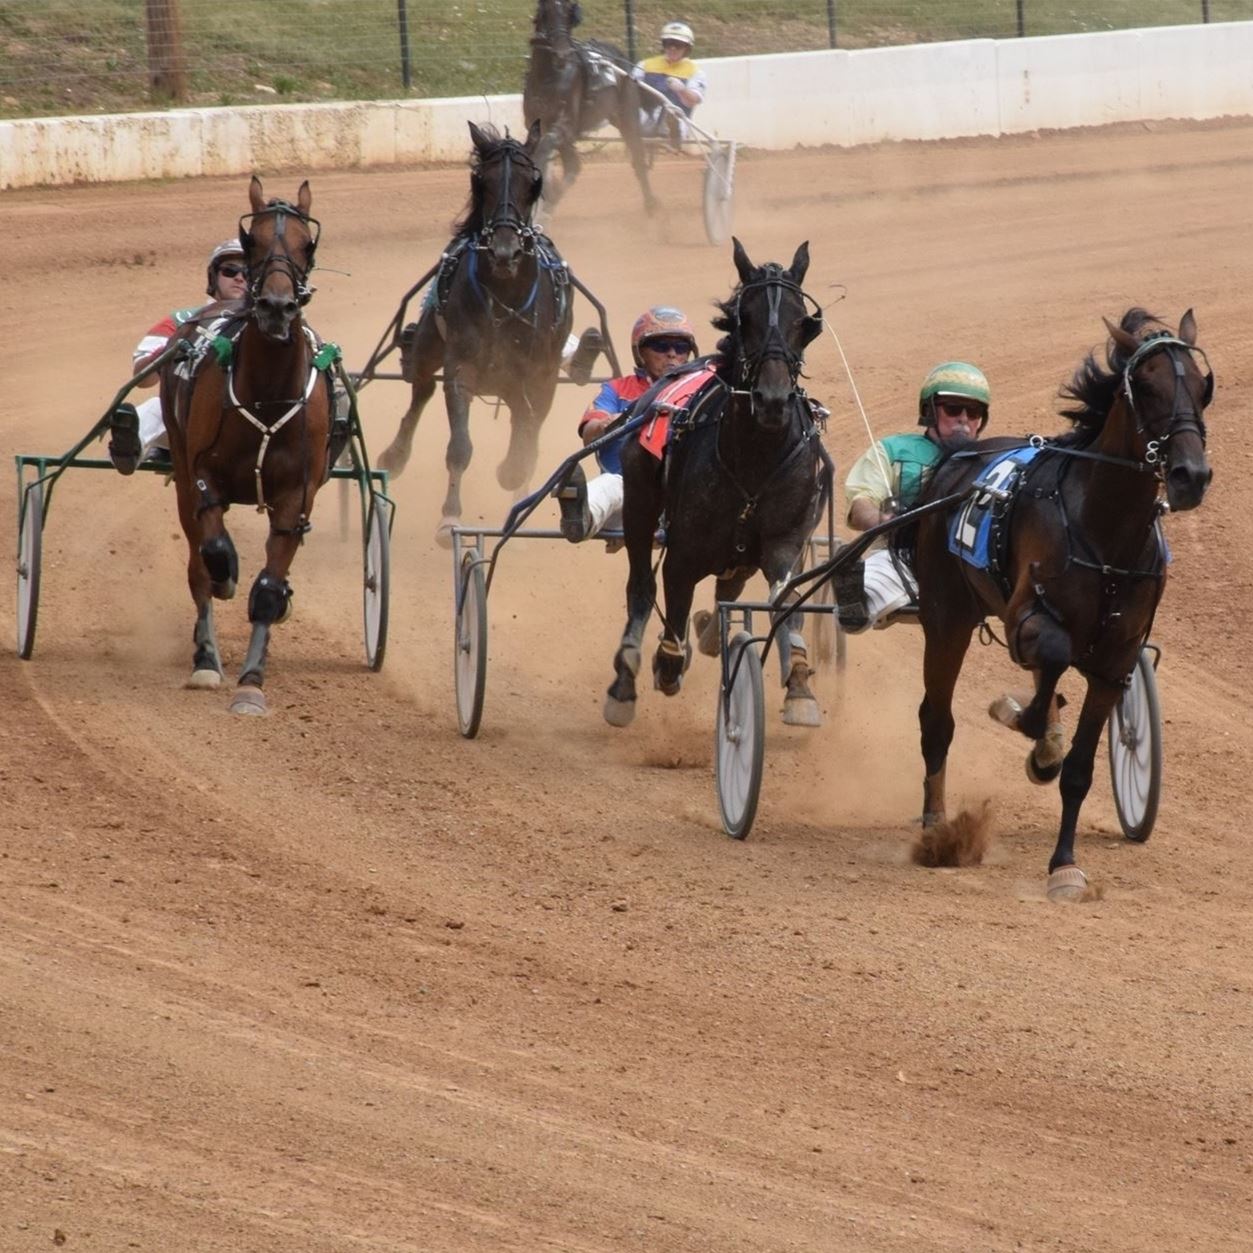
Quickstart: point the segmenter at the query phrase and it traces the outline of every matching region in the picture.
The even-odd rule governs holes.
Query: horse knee
[[[273,625],[284,621],[289,614],[292,591],[289,583],[262,571],[257,577],[250,592],[248,613],[250,622]]]
[[[221,589],[226,594],[232,593],[238,581],[239,570],[237,553],[228,534],[223,533],[206,539],[200,546],[200,556],[215,590]]]

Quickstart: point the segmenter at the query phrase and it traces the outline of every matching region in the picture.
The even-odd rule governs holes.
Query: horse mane
[[[535,165],[522,142],[510,136],[506,127],[504,134],[493,124],[485,124],[478,128],[489,142],[487,149],[480,150],[476,145],[472,150],[469,162],[471,173],[471,195],[462,214],[452,225],[453,235],[458,237],[477,235],[484,225],[482,169],[505,147],[512,147],[529,165]],[[535,192],[522,207],[529,208],[539,196],[538,185]]]
[[[1069,382],[1059,389],[1059,398],[1076,402],[1074,406],[1060,411],[1074,426],[1073,430],[1062,436],[1058,442],[1068,445],[1084,446],[1096,438],[1117,398],[1128,359],[1127,355],[1111,338],[1107,343],[1105,353],[1106,369],[1098,363],[1095,352],[1088,353]],[[1119,325],[1122,330],[1137,336],[1149,323],[1167,329],[1159,318],[1140,307],[1131,307],[1123,316]]]

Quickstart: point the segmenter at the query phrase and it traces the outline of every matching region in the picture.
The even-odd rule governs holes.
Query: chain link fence
[[[521,90],[535,0],[202,0],[0,0],[0,117],[101,113],[167,107],[486,94]],[[997,38],[1253,19],[1253,0],[1034,0],[673,0],[583,0],[584,22],[575,33],[611,40],[637,58],[654,52],[662,22],[683,19],[695,29],[697,58],[827,48],[853,48],[954,39]]]

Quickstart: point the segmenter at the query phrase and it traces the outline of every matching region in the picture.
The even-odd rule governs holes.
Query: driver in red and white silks
[[[940,457],[973,442],[982,433],[989,417],[990,389],[981,370],[965,362],[949,361],[936,366],[927,375],[920,390],[918,423],[924,430],[891,436],[876,442],[852,465],[845,482],[849,527],[864,532],[913,506]],[[850,634],[885,625],[892,614],[915,602],[918,588],[907,562],[881,536],[863,560],[839,570],[833,580],[842,628]]]

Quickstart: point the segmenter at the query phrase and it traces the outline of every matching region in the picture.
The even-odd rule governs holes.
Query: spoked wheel
[[[17,647],[21,659],[29,659],[33,652],[35,637],[40,586],[41,547],[43,523],[43,486],[35,482],[25,490],[23,512],[20,527],[17,560]]]
[[[763,681],[760,657],[747,632],[739,632],[730,643],[727,662],[727,673],[735,676],[729,692],[720,687],[715,734],[715,779],[722,822],[727,834],[737,839],[746,838],[754,821],[763,771],[765,722]]]
[[[735,147],[733,143],[717,144],[707,159],[703,187],[703,213],[707,240],[714,245],[724,243],[731,233],[733,216],[733,187],[735,156]]]
[[[1159,700],[1152,657],[1148,649],[1142,649],[1130,683],[1111,712],[1108,723],[1109,756],[1114,797],[1120,824],[1127,839],[1144,843],[1152,832],[1160,801],[1162,769],[1162,730]]]
[[[386,648],[389,606],[390,505],[377,495],[372,495],[364,545],[364,631],[367,662],[370,669],[377,672],[382,668]]]
[[[488,628],[486,586],[478,549],[472,549],[463,556],[460,574],[461,588],[461,605],[456,617],[455,634],[454,678],[459,730],[464,738],[475,738],[480,725],[486,684]]]

